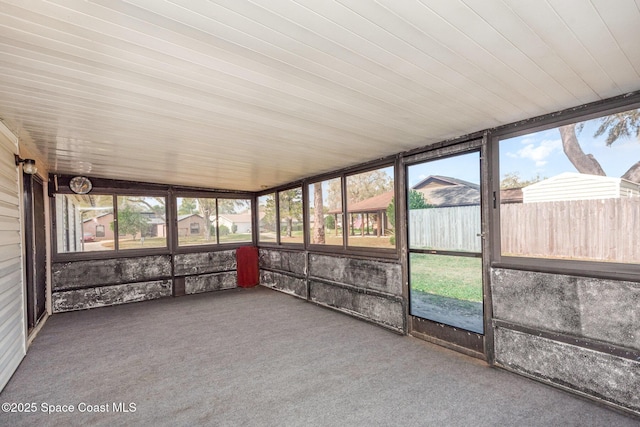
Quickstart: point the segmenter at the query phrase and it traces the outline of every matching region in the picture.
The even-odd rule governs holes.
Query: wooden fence
[[[615,198],[609,199],[507,204],[501,204],[501,250],[503,255],[633,263],[640,263],[640,198]],[[480,206],[455,207],[409,210],[409,245],[414,248],[481,252],[481,240],[477,235],[481,231]]]
[[[481,231],[481,217],[479,205],[469,206],[449,207],[409,210],[409,244],[411,248],[434,249],[456,251],[481,252],[481,239],[478,235]]]
[[[615,199],[587,200],[517,204],[501,204],[501,239],[502,255],[508,255],[568,259],[578,259],[635,263],[640,262],[640,198],[619,198]]]

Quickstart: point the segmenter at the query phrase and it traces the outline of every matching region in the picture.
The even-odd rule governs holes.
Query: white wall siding
[[[17,140],[0,122],[0,391],[4,388],[26,353],[25,308],[24,299],[21,221],[19,174],[14,162],[14,155],[17,151]]]
[[[523,202],[527,203],[557,201],[578,200],[588,200],[614,198],[619,197],[620,191],[620,178],[598,176],[574,173],[564,173],[551,178],[523,188]]]

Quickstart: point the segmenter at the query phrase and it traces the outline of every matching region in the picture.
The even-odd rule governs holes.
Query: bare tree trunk
[[[292,224],[293,218],[291,217],[289,217],[286,219],[287,223],[287,237],[292,237]]]
[[[314,184],[314,224],[313,243],[318,244],[325,244],[325,229],[323,207],[323,202],[322,183],[318,182]]]
[[[635,183],[640,183],[640,161],[633,164],[621,178],[626,179]]]
[[[559,127],[559,129],[563,145],[563,149],[568,158],[580,173],[595,175],[607,176],[599,163],[592,154],[585,154],[579,144],[575,131],[575,124]]]

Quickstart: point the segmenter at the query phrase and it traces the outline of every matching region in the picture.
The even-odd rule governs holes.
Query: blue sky
[[[534,178],[538,175],[542,178],[548,178],[564,172],[577,172],[564,153],[558,128],[551,129],[500,141],[500,179],[507,173],[518,173],[521,179],[526,180]],[[599,119],[586,121],[584,128],[577,134],[579,143],[586,154],[592,154],[597,159],[608,176],[620,177],[635,163],[640,160],[640,141],[634,138],[622,138],[616,141],[608,148],[605,143],[606,135],[596,138],[592,137],[599,125]],[[479,153],[471,153],[463,155],[410,166],[408,170],[410,187],[430,175],[441,175],[453,177],[475,183],[479,183]]]
[[[479,153],[477,152],[470,153],[411,166],[408,169],[409,186],[412,187],[425,178],[431,175],[441,175],[460,179],[477,184],[480,182]]]
[[[518,172],[521,178],[526,179],[532,178],[539,174],[543,178],[551,177],[564,172],[577,172],[575,168],[569,161],[563,151],[559,130],[556,128],[548,130],[500,141],[500,175],[502,179],[505,173],[512,172]],[[608,176],[620,177],[635,163],[640,159],[640,142],[634,138],[622,138],[616,141],[608,148],[605,143],[606,135],[595,138],[593,136],[599,124],[599,119],[587,121],[581,132],[577,133],[579,143],[586,154],[592,154],[597,159]]]

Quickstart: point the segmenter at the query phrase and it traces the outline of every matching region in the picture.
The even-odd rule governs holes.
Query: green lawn
[[[462,300],[482,302],[482,273],[481,258],[422,254],[410,254],[410,281],[412,290],[420,291]]]
[[[119,250],[126,249],[144,248],[148,248],[167,247],[167,241],[165,237],[146,237],[143,242],[139,238],[134,240],[129,237],[118,240]],[[115,246],[113,241],[103,242],[102,245],[103,247],[111,249]]]

